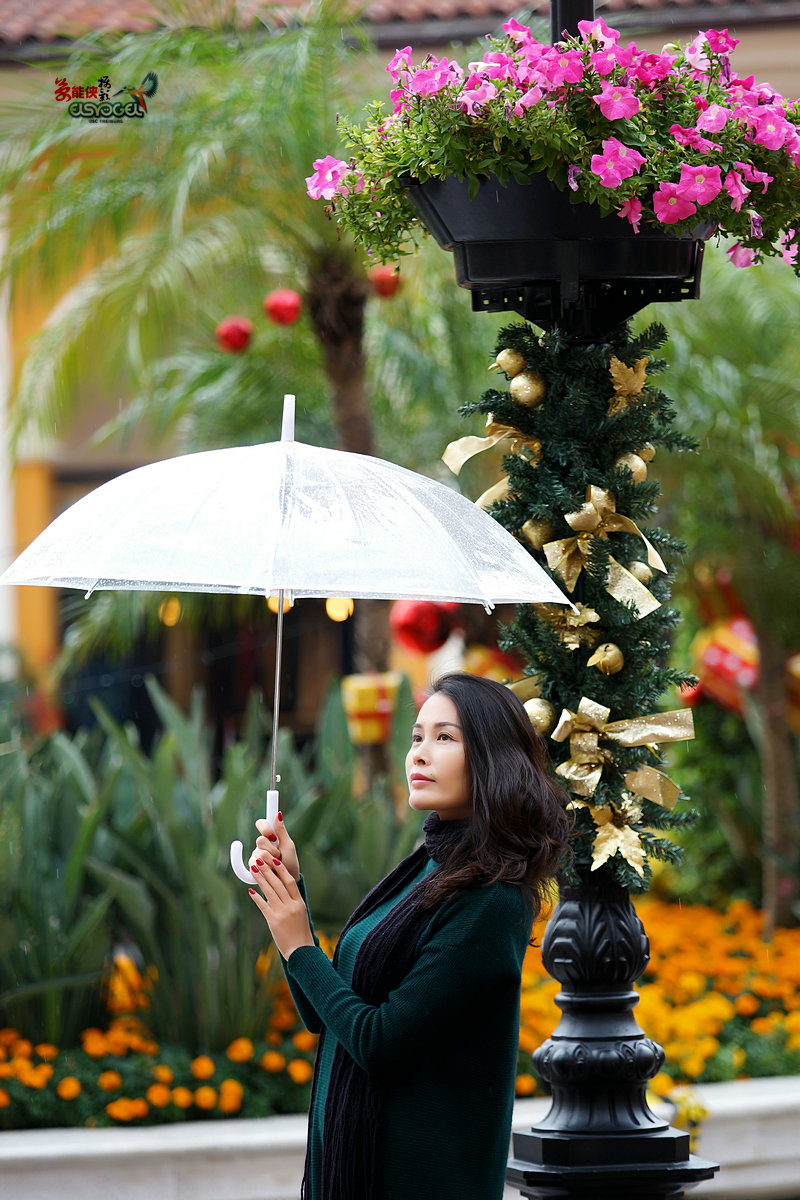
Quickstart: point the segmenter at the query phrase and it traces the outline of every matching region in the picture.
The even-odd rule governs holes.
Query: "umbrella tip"
[[[295,404],[296,398],[294,394],[285,394],[283,400],[283,412],[281,440],[288,441],[294,441],[295,415]]]

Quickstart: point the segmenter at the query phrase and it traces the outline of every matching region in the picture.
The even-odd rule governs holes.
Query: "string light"
[[[277,595],[272,595],[267,598],[267,605],[269,609],[273,614],[277,614],[278,610],[278,599]],[[284,614],[289,611],[292,606],[292,601],[288,598],[284,596],[283,609]]]
[[[331,597],[326,599],[325,606],[327,616],[334,622],[342,622],[348,619],[354,613],[354,602],[352,598],[338,597]]]
[[[182,612],[181,604],[178,598],[174,596],[171,596],[160,603],[158,613],[160,622],[167,627],[174,627],[179,622]]]

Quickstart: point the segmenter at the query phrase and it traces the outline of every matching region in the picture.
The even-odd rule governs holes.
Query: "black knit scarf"
[[[310,1197],[310,1159],[308,1149],[301,1200],[380,1200],[378,1150],[383,1101],[379,1082],[362,1070],[340,1044],[336,1046],[325,1104],[320,1196]],[[357,954],[352,981],[353,990],[372,1006],[382,1003],[410,970],[419,939],[436,909],[420,907],[415,887],[368,933]],[[342,935],[417,877],[429,858],[441,864],[469,830],[468,820],[442,821],[433,811],[424,822],[425,842],[370,891],[346,923]],[[317,1083],[319,1053],[312,1088],[312,1107]],[[332,964],[337,965],[338,945]]]

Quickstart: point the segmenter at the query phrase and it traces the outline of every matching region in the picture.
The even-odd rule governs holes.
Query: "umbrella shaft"
[[[276,642],[274,689],[271,758],[271,789],[276,790],[277,774],[277,740],[279,716],[280,698],[281,662],[282,658],[284,590],[280,589],[278,594]]]

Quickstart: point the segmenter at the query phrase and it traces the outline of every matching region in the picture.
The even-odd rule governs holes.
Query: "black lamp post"
[[[533,1054],[534,1069],[551,1086],[552,1106],[542,1121],[528,1132],[514,1134],[506,1181],[528,1198],[582,1197],[586,1200],[663,1200],[683,1196],[685,1189],[712,1177],[719,1166],[690,1154],[688,1133],[673,1129],[655,1115],[646,1102],[646,1085],[664,1063],[664,1050],[644,1034],[632,1015],[638,996],[632,986],[649,962],[649,942],[627,892],[603,872],[591,873],[589,864],[579,864],[580,884],[560,889],[560,899],[546,931],[542,948],[544,966],[563,988],[555,1000],[563,1013],[554,1034]],[[593,0],[551,0],[551,41],[559,41],[563,31],[577,32],[578,21],[594,19]]]

